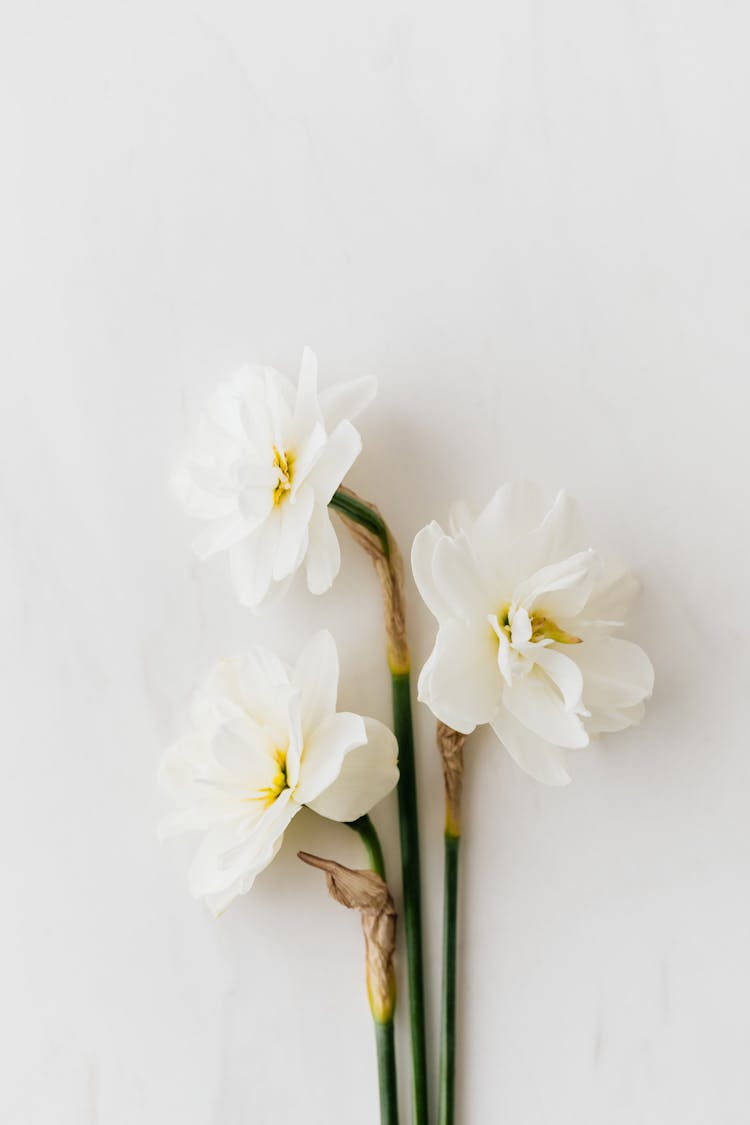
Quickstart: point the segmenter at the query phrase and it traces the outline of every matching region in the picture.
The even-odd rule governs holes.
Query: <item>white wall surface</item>
[[[0,49],[0,310],[0,680],[2,691],[0,1004],[2,1125],[375,1125],[375,1072],[358,921],[326,899],[321,880],[294,858],[300,846],[358,864],[358,842],[347,830],[304,813],[252,893],[216,923],[186,892],[190,843],[159,847],[154,832],[167,804],[154,783],[160,750],[185,727],[190,693],[214,661],[257,639],[291,657],[315,627],[330,626],[344,655],[343,706],[389,717],[377,589],[367,561],[345,541],[342,573],[332,593],[313,601],[298,585],[281,611],[258,621],[234,603],[225,558],[198,565],[189,552],[195,528],[172,502],[168,476],[214,383],[248,358],[295,373],[304,343],[318,351],[323,382],[375,372],[381,394],[360,425],[366,445],[349,483],[381,505],[402,544],[458,495],[482,503],[502,479],[523,474],[578,496],[595,542],[621,554],[646,587],[629,631],[653,656],[658,686],[644,726],[574,758],[572,786],[547,791],[521,773],[488,734],[469,743],[463,863],[459,1120],[468,1125],[741,1125],[750,1120],[750,853],[748,427],[750,252],[749,11],[743,2],[624,0],[410,2],[217,0],[41,3],[5,4]],[[418,710],[430,1021],[438,1009],[442,799],[429,713]],[[409,585],[414,664],[427,657],[435,626]],[[395,807],[390,799],[375,813],[396,874]],[[406,1043],[402,1036],[402,1102],[408,1106]]]

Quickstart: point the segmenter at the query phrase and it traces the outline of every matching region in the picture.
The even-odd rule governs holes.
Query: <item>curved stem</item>
[[[438,1125],[453,1125],[455,1110],[455,1078],[456,1002],[457,991],[456,984],[457,922],[459,853],[460,836],[445,832],[445,851],[443,941],[442,990]]]
[[[364,527],[379,539],[385,559],[389,558],[390,552],[389,539],[387,526],[380,515],[369,506],[361,501],[350,492],[339,489],[334,494],[329,505],[347,518]]]
[[[366,849],[370,868],[378,874],[385,882],[386,876],[384,859],[381,844],[376,830],[368,814],[366,814],[356,820],[347,823],[350,828],[358,833]]]

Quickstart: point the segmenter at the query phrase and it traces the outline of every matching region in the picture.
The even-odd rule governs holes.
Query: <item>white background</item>
[[[342,706],[389,717],[377,587],[368,563],[347,541],[335,590],[314,601],[298,586],[281,609],[260,622],[235,604],[224,557],[198,566],[189,549],[195,529],[170,498],[169,474],[214,383],[248,358],[295,373],[304,343],[318,351],[323,384],[366,372],[380,376],[380,395],[360,424],[366,446],[349,483],[380,504],[402,544],[459,495],[481,504],[505,477],[525,475],[578,496],[595,544],[619,552],[641,576],[645,589],[629,631],[653,656],[658,686],[644,726],[574,757],[572,786],[548,791],[522,775],[488,734],[469,742],[463,861],[459,1121],[465,1125],[739,1125],[750,1120],[750,757],[748,743],[748,315],[750,292],[750,151],[747,4],[690,0],[412,2],[208,0],[5,4],[0,51],[2,290],[0,454],[2,727],[1,1121],[6,1125],[264,1125],[377,1122],[375,1074],[358,920],[327,899],[321,878],[294,858],[300,846],[359,863],[358,842],[347,830],[306,813],[296,819],[278,860],[218,923],[187,895],[190,842],[158,847],[155,825],[168,806],[154,783],[160,750],[184,728],[191,691],[217,658],[263,639],[291,658],[313,629],[327,623],[343,651]],[[418,725],[433,1079],[439,976],[442,796],[429,714],[419,707]],[[435,626],[409,586],[414,665],[427,657]],[[394,801],[376,810],[395,876]],[[401,1102],[409,1104],[404,1037]]]

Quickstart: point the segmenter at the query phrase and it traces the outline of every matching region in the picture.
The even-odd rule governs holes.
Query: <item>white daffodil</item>
[[[197,448],[175,476],[175,488],[189,516],[211,521],[193,545],[201,559],[228,548],[235,589],[241,602],[257,610],[282,593],[304,561],[310,591],[319,595],[330,587],[340,568],[340,549],[328,512],[329,502],[361,450],[361,437],[350,421],[368,405],[376,392],[376,381],[368,377],[317,392],[317,358],[305,348],[297,387],[285,376],[269,367],[246,366],[217,390],[199,427]]]
[[[452,510],[450,535],[434,522],[417,534],[412,551],[413,573],[422,596],[439,623],[436,644],[419,678],[419,697],[443,723],[465,734],[488,722],[518,765],[535,778],[551,785],[569,782],[561,750],[585,747],[594,733],[619,730],[639,721],[653,686],[653,667],[640,646],[611,635],[622,623],[639,587],[635,579],[618,565],[606,564],[588,545],[575,502],[561,491],[548,512],[538,491],[529,484],[505,484],[475,519],[463,503]]]
[[[179,807],[160,827],[161,838],[183,831],[202,830],[206,833],[193,862],[190,878],[192,894],[205,900],[212,912],[219,915],[238,895],[248,892],[257,874],[271,862],[279,850],[286,827],[303,805],[332,820],[349,822],[365,814],[393,788],[398,781],[397,746],[393,733],[377,720],[335,710],[339,672],[335,642],[329,633],[321,630],[307,645],[293,670],[266,649],[257,647],[243,658],[219,664],[192,707],[194,732],[165,751],[159,779]]]

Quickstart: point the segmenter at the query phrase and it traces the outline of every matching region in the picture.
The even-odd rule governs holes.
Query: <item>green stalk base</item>
[[[380,1115],[381,1125],[398,1125],[398,1108],[394,1030],[393,1019],[386,1022],[374,1021],[378,1067],[380,1108]]]
[[[413,1074],[413,1125],[428,1125],[427,1059],[424,1002],[424,980],[422,955],[421,884],[415,762],[409,672],[392,674],[392,692],[395,735],[398,743],[400,779],[397,789],[402,863],[404,920],[409,988],[408,995],[411,1035]]]
[[[438,1125],[453,1125],[455,1117],[455,1056],[456,1034],[456,970],[459,854],[460,837],[445,833],[445,846],[442,994]]]

